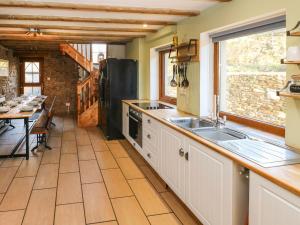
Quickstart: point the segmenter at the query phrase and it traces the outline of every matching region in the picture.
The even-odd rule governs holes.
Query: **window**
[[[159,54],[159,58],[160,58],[159,62],[160,66],[160,88],[159,92],[160,97],[159,97],[161,101],[164,101],[172,104],[176,104],[177,92],[177,87],[171,87],[170,83],[173,77],[173,64],[171,63],[171,59],[169,59],[169,51],[161,51]]]
[[[286,104],[284,100],[276,95],[276,91],[284,86],[286,79],[286,67],[280,63],[280,59],[285,57],[286,47],[286,28],[279,28],[240,36],[231,38],[226,38],[215,43],[215,94],[220,95],[220,107],[221,115],[227,115],[228,119],[264,130],[270,132],[282,135],[284,134],[285,118],[285,110]]]
[[[22,64],[21,73],[21,79],[20,92],[25,95],[41,95],[42,93],[42,64],[42,59],[31,59],[25,60],[27,59],[21,59],[21,66]]]
[[[93,62],[94,64],[98,64],[100,60],[104,59],[106,58],[107,46],[106,44],[92,44],[92,56]]]

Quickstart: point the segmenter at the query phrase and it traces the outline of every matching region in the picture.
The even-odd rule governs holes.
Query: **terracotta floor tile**
[[[0,194],[0,202],[1,202],[4,196],[4,194]]]
[[[115,221],[111,221],[109,222],[97,223],[91,225],[117,225],[119,224]]]
[[[88,151],[92,150],[93,152],[93,148],[92,145],[85,145],[83,146],[78,146],[77,149],[78,147],[78,152],[84,151]]]
[[[147,164],[143,157],[134,149],[135,150],[129,150],[127,151],[130,156],[130,157],[135,163],[136,164],[139,166],[146,166]]]
[[[128,157],[128,153],[125,150],[123,146],[119,143],[109,143],[107,144],[108,146],[115,158]]]
[[[80,168],[81,181],[84,185],[84,183],[89,183],[102,182],[103,180],[99,167],[96,160],[92,160],[88,161],[81,161],[79,162]]]
[[[95,155],[93,150],[88,150],[84,151],[79,151],[78,154],[79,160],[91,160],[96,159]]]
[[[62,139],[61,137],[56,137],[50,136],[48,140],[48,145],[52,147],[53,148],[59,148],[61,147],[61,143]]]
[[[30,159],[28,160],[23,160],[20,166],[16,175],[16,177],[36,176],[41,160],[41,157],[30,157]]]
[[[127,198],[122,198],[112,199],[113,208],[114,208],[119,225],[150,225],[150,224],[147,219],[137,201],[134,197],[125,197]]]
[[[154,171],[153,171],[147,166],[141,166],[140,168],[145,175],[154,187],[158,192],[167,192],[166,185],[163,180],[158,177],[158,175],[156,175]]]
[[[18,210],[16,211],[0,212],[0,224],[3,225],[21,225],[22,223],[24,212],[24,210]]]
[[[90,139],[88,135],[76,135],[76,139],[77,143],[78,146],[89,145],[91,145],[91,143]]]
[[[175,214],[184,225],[200,225],[202,224],[198,221],[192,216],[191,217],[191,213],[186,210],[182,205],[182,204],[172,193],[168,192],[163,192],[165,193],[161,193],[161,195]]]
[[[80,178],[79,173],[67,173],[63,174],[60,174],[59,176],[58,185],[57,196],[57,200],[56,205],[62,204],[66,204],[73,203],[82,202],[82,194],[81,189]]]
[[[62,139],[62,141],[75,141],[76,140],[75,137],[75,132],[73,131],[65,131],[67,132],[63,132]]]
[[[22,225],[52,225],[54,220],[55,203],[56,193],[56,189],[54,188],[55,189],[34,190],[31,195],[29,202]]]
[[[146,179],[137,179],[135,180],[129,180],[128,182],[136,197],[147,216],[151,215],[162,214],[170,212],[170,210],[166,203],[164,202],[160,196],[155,190],[149,183]]]
[[[91,223],[101,222],[115,220],[114,212],[104,184],[102,183],[95,183],[93,184],[86,184],[82,185],[84,202],[85,212],[86,221],[88,224]]]
[[[85,128],[81,128],[77,127],[75,129],[75,135],[88,135],[88,133],[86,129]]]
[[[5,159],[1,165],[1,167],[16,167],[20,166],[21,162],[22,164],[23,158],[11,158],[9,159]]]
[[[61,205],[56,207],[55,220],[55,225],[85,225],[84,211],[83,204],[81,203],[76,203],[78,204]]]
[[[95,152],[96,157],[98,162],[101,169],[105,169],[118,168],[118,166],[113,156],[110,151],[106,151],[102,152]]]
[[[6,192],[8,187],[13,179],[18,169],[18,167],[10,167],[8,168],[0,168],[0,193],[4,193]]]
[[[110,169],[108,170],[102,170],[102,173],[106,187],[107,187],[110,198],[115,198],[129,196],[133,195],[133,194],[130,188],[120,170],[121,169]]]
[[[15,178],[12,182],[12,183],[7,192],[0,206],[0,211],[16,210],[21,209],[25,209],[31,192],[34,181],[34,177],[26,177],[24,178]]]
[[[46,150],[43,154],[42,160],[41,164],[42,164],[59,163],[60,157],[60,149],[58,148],[52,148],[52,150]]]
[[[57,187],[58,173],[59,165],[57,164],[44,164],[46,165],[41,165],[38,172],[35,182],[34,187],[34,189],[38,189],[51,188]]]
[[[62,144],[61,153],[64,154],[73,153],[77,153],[77,148],[76,141],[63,141]]]
[[[123,173],[126,178],[127,179],[131,179],[144,178],[144,176],[140,169],[137,166],[132,160],[133,159],[127,158],[116,158],[117,162]]]
[[[58,172],[62,173],[71,172],[75,172],[79,171],[78,160],[77,155],[75,154],[63,154],[61,155],[60,166],[60,171]]]
[[[105,151],[109,151],[109,149],[106,143],[102,140],[95,140],[97,141],[93,141],[92,144],[94,151],[98,152]]]
[[[173,213],[168,214],[158,215],[153,216],[149,216],[148,218],[151,224],[152,225],[182,225],[182,224]]]

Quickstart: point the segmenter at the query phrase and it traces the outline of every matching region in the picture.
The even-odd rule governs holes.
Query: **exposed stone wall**
[[[19,62],[18,58],[13,56],[13,51],[7,49],[0,45],[0,59],[8,60],[9,62],[9,76],[7,77],[0,77],[0,94],[4,94],[5,95],[7,100],[9,100],[17,96],[19,88],[18,76],[19,74]]]
[[[55,111],[56,114],[63,114],[67,112],[66,102],[70,102],[70,112],[73,113],[76,111],[76,89],[78,78],[78,65],[71,59],[67,56],[63,56],[60,52],[52,52],[48,54],[48,55],[44,57],[44,95],[48,95],[48,103],[56,96],[56,100]]]
[[[247,117],[253,118],[264,121],[279,125],[285,125],[285,113],[286,104],[284,99],[276,96],[276,91],[282,88],[285,84],[286,80],[285,73],[278,73],[276,74],[272,73],[270,74],[228,74],[226,81],[227,85],[226,89],[227,107],[226,111],[229,112]]]

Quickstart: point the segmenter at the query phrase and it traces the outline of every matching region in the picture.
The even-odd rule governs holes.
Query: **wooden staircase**
[[[90,74],[87,77],[77,82],[77,122],[79,127],[90,127],[98,125],[98,98],[99,70],[93,68],[93,64],[91,58],[91,51],[88,55],[87,51],[89,48],[81,46],[79,49],[77,45],[61,44],[60,47],[61,53],[70,57],[84,69]]]

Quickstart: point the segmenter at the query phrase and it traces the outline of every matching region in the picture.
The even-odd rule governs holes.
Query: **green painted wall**
[[[241,0],[233,0],[232,2],[220,4],[207,10],[202,12],[199,16],[187,19],[181,22],[177,26],[177,33],[180,42],[183,39],[196,38],[200,38],[200,33],[215,29],[253,18],[258,17],[281,10],[285,10],[287,17],[287,29],[292,28],[300,19],[300,15],[299,11],[300,5],[300,0],[253,0],[249,1]],[[172,40],[172,34],[159,36],[156,34],[147,37],[137,45],[136,40],[127,45],[128,57],[137,57],[141,65],[144,64],[140,70],[140,98],[149,98],[150,88],[149,89],[150,71],[149,64],[150,48],[171,42]],[[191,86],[184,92],[178,92],[178,108],[184,111],[199,115],[200,101],[200,63],[194,63],[189,67],[188,76]],[[286,132],[286,140],[287,144],[296,147],[300,149],[300,140],[298,132],[300,124],[300,100],[287,99],[288,105],[287,111]],[[288,76],[300,72],[300,67],[293,65],[288,65]],[[287,46],[296,45],[300,45],[300,38],[292,37],[288,37]],[[136,55],[137,49],[139,47],[138,56]],[[155,35],[160,38],[153,39]]]

